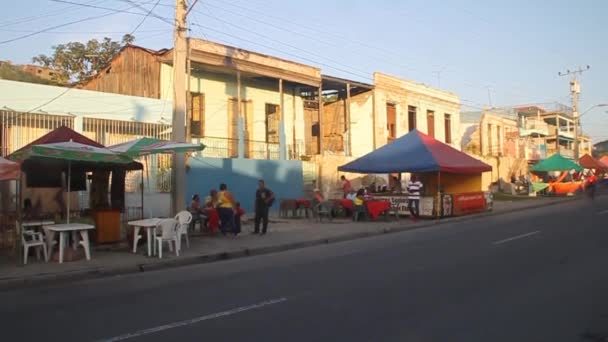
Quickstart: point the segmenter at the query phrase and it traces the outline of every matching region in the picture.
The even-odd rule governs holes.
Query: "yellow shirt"
[[[231,193],[227,191],[221,191],[218,193],[218,197],[219,207],[226,208],[232,208],[234,207],[233,198]]]
[[[362,206],[364,204],[364,200],[358,197],[355,197],[354,201],[353,201],[355,206]]]

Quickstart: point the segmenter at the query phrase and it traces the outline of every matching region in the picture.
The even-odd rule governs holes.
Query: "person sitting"
[[[198,222],[203,226],[204,224],[204,219],[200,202],[200,197],[197,193],[191,197],[193,198],[192,199],[190,205],[188,209],[192,216],[192,220],[190,226],[191,229],[193,230],[197,221]]]
[[[320,190],[321,189],[316,188],[315,190],[314,188],[314,195],[313,200],[315,205],[317,205],[324,201],[325,199]]]
[[[205,221],[205,225],[210,233],[216,233],[219,227],[219,215],[217,211],[218,199],[218,194],[216,190],[212,189],[209,194],[205,199],[204,207],[202,211],[206,217]]]
[[[216,208],[219,202],[218,198],[218,194],[217,190],[213,189],[211,189],[209,194],[205,199],[204,207],[207,208]]]

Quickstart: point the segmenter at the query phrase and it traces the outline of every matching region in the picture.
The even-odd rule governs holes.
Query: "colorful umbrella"
[[[48,158],[73,161],[108,163],[127,164],[134,161],[127,156],[119,154],[108,149],[83,144],[71,141],[68,142],[62,142],[37,145],[33,145],[26,149],[16,152],[8,157],[13,160],[23,160],[31,157]]]
[[[68,162],[67,189],[68,194],[70,193],[71,179],[71,161],[99,163],[122,164],[128,164],[134,161],[126,155],[122,155],[105,148],[97,147],[83,144],[71,141],[64,142],[36,145],[32,145],[9,156],[13,160],[24,160],[30,158],[47,158],[61,160],[65,160]],[[70,199],[72,197],[68,195],[67,204],[67,223],[70,223]]]
[[[126,155],[133,158],[144,156],[151,154],[174,153],[180,153],[201,151],[206,147],[202,144],[197,144],[183,143],[152,138],[144,137],[108,147],[109,150]]]

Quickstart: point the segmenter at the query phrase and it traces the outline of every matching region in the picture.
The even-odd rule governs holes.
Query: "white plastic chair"
[[[169,249],[171,252],[171,245],[172,241],[175,245],[176,256],[179,256],[179,229],[180,229],[178,221],[174,219],[164,219],[158,223],[157,227],[160,231],[162,235],[155,237],[158,247],[159,258],[162,258],[163,242],[167,242],[169,245]]]
[[[24,265],[26,265],[28,260],[29,248],[31,247],[36,249],[36,255],[38,260],[40,260],[40,249],[42,248],[43,253],[45,262],[47,262],[49,259],[47,248],[47,244],[42,233],[36,232],[32,230],[24,230],[21,235],[23,248],[24,252]],[[17,222],[17,226],[19,225]]]
[[[179,224],[179,232],[178,230],[179,238],[179,247],[181,250],[181,239],[184,235],[185,236],[186,244],[189,248],[189,244],[188,231],[193,218],[192,214],[190,212],[186,211],[181,211],[175,216],[175,220],[177,220]]]

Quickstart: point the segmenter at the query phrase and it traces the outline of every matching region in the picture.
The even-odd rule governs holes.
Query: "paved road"
[[[602,341],[600,334],[608,332],[608,197],[600,197],[594,203],[584,200],[528,211],[330,245],[209,264],[46,288],[33,288],[0,293],[0,331],[3,340],[46,341],[412,341]]]

